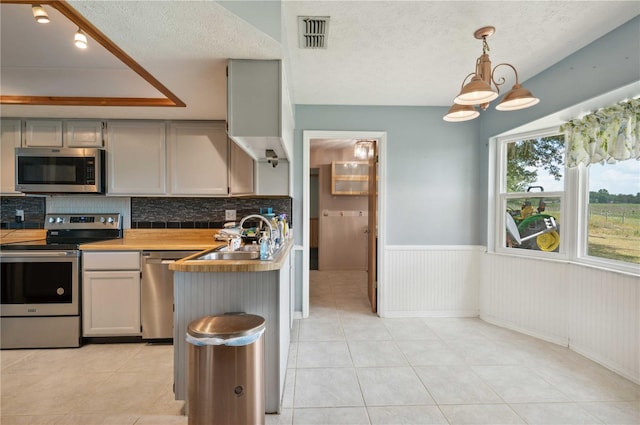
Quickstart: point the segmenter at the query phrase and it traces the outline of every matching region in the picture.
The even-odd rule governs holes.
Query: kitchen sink
[[[243,245],[233,251],[229,251],[227,246],[219,247],[200,256],[195,258],[195,260],[258,260],[260,256],[259,249],[259,245],[255,244],[248,245]]]
[[[246,251],[239,250],[235,251],[214,251],[207,253],[195,258],[194,260],[255,260],[259,259],[260,255],[259,251]]]
[[[204,260],[208,261],[215,260],[259,260],[260,258],[259,245],[255,244],[245,244],[233,251],[229,251],[227,246],[219,247],[207,252],[200,256],[192,259],[193,260]],[[272,260],[277,254],[280,248],[278,247],[266,261]]]

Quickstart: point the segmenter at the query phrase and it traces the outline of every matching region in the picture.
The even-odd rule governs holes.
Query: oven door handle
[[[27,258],[58,257],[79,257],[81,252],[76,250],[66,251],[57,251],[35,250],[30,250],[28,251],[5,251],[0,254],[1,257],[6,258],[16,258],[18,257]]]

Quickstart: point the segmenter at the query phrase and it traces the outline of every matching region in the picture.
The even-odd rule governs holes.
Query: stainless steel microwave
[[[16,191],[27,193],[105,193],[105,150],[95,148],[16,148],[15,163],[15,187]]]

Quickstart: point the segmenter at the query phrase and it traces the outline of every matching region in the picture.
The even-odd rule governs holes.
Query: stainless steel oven
[[[122,237],[121,215],[117,214],[47,214],[45,219],[46,239],[5,244],[0,246],[0,325],[1,329],[0,348],[36,348],[77,347],[81,345],[81,258],[79,244]]]
[[[0,282],[1,316],[0,320],[2,335],[0,342],[0,348],[71,347],[80,346],[80,314],[79,297],[80,265],[80,250],[36,250],[11,250],[0,253]]]

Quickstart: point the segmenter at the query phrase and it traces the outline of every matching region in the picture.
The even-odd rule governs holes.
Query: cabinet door
[[[65,130],[64,139],[65,146],[70,147],[103,147],[103,132],[104,122],[102,121],[88,120],[66,120],[64,123]]]
[[[0,193],[5,194],[13,194],[17,193],[15,190],[15,148],[20,147],[21,143],[21,120],[2,120],[0,123],[0,129],[1,133],[0,140],[0,168]]]
[[[255,60],[233,59],[228,61],[227,94],[227,115],[229,135],[233,137],[281,137],[281,73],[279,60]]]
[[[249,155],[233,141],[229,140],[229,178],[230,194],[250,194],[254,193],[254,159]]]
[[[332,161],[332,174],[331,195],[358,195],[360,196],[368,194],[368,162],[364,161]]]
[[[83,273],[83,305],[82,310],[83,336],[134,336],[141,335],[140,318],[140,271],[92,271]]]
[[[130,194],[153,195],[166,193],[166,165],[165,144],[165,122],[145,121],[126,122],[120,121],[108,121],[107,126],[107,162],[108,194]]]
[[[227,156],[227,138],[224,122],[202,123],[175,122],[168,125],[169,134],[170,188],[171,194],[190,195],[228,195]]]
[[[63,147],[62,130],[62,120],[25,120],[24,146],[31,147]]]

